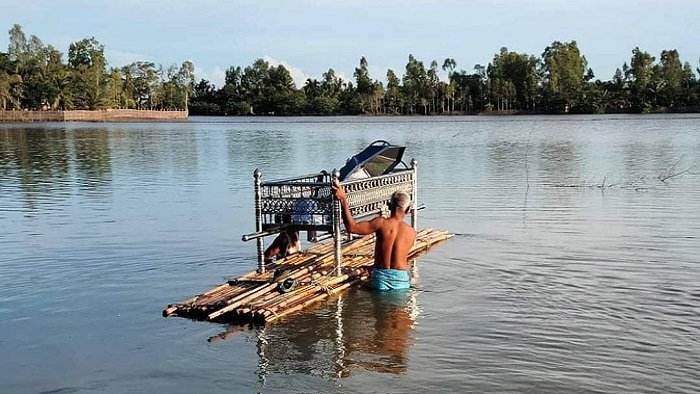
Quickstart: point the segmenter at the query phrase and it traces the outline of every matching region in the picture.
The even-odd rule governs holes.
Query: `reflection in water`
[[[345,307],[342,321],[345,333],[345,352],[339,376],[344,377],[348,376],[357,369],[396,374],[406,372],[408,363],[408,349],[411,344],[411,334],[417,313],[417,308],[414,290],[381,293],[371,291],[356,297],[351,297]]]
[[[68,178],[70,158],[69,146],[67,140],[67,134],[61,130],[41,129],[36,130],[28,129],[6,129],[0,131],[0,185],[7,186],[21,190],[25,207],[30,213],[36,211],[39,202],[43,196],[53,194],[65,194],[65,184],[64,180]]]
[[[280,374],[299,373],[327,378],[346,377],[359,370],[398,374],[407,372],[408,360],[408,350],[412,343],[412,333],[414,324],[419,312],[416,299],[416,290],[411,290],[380,293],[366,289],[356,289],[324,305],[314,313],[305,313],[283,323],[261,328],[257,331],[258,363],[258,373],[262,385],[269,374]]]
[[[170,130],[135,129],[80,127],[70,128],[62,125],[58,128],[14,128],[0,129],[0,186],[9,190],[19,190],[26,212],[37,212],[47,204],[66,203],[75,195],[103,198],[111,195],[113,186],[113,173],[126,174],[131,183],[138,184],[156,185],[164,178],[163,174],[181,177],[177,182],[190,186],[198,182],[198,141],[203,140],[190,128],[183,128],[173,137]]]
[[[295,156],[290,147],[291,145],[289,134],[275,130],[271,130],[263,132],[255,130],[246,131],[232,132],[229,134],[227,144],[229,159],[229,164],[235,167],[234,170],[238,171],[240,167],[246,168],[258,166],[265,175],[273,175],[270,179],[274,178],[285,169],[276,167],[284,167],[289,164]],[[252,177],[253,169],[249,170]],[[285,166],[280,165],[285,162]],[[275,168],[274,164],[278,164]]]
[[[518,177],[520,174],[525,172],[524,165],[526,147],[525,143],[502,140],[503,141],[494,141],[487,144],[488,159],[490,159],[491,169],[497,179]]]
[[[0,379],[3,392],[66,392],[87,386],[109,392],[141,392],[147,386],[170,392],[518,392],[563,393],[578,391],[605,393],[655,392],[696,393],[700,383],[700,263],[700,209],[700,116],[675,116],[380,118],[229,119],[166,123],[0,125],[0,356]],[[217,326],[159,318],[159,308],[254,268],[254,245],[237,241],[243,229],[253,228],[253,170],[258,166],[266,179],[333,168],[377,138],[405,145],[419,162],[420,201],[429,208],[420,214],[419,225],[465,234],[426,256],[421,282],[427,291],[410,293],[405,305],[393,309],[364,289],[352,291],[321,306],[258,331],[243,327],[244,333],[215,347],[201,342]],[[582,187],[554,187],[558,181],[573,185],[600,184],[607,174],[607,182],[623,182],[604,193]],[[661,183],[657,176],[677,162],[675,170],[690,172]],[[414,325],[416,295],[420,299],[421,325]],[[633,180],[644,188],[625,188]],[[522,210],[529,181],[527,211]]]
[[[76,163],[76,170],[80,188],[87,191],[94,191],[99,192],[109,190],[109,183],[111,180],[111,152],[109,144],[109,132],[103,129],[101,130],[90,130],[72,134],[74,142]]]
[[[541,168],[543,178],[542,182],[546,184],[554,184],[571,182],[572,179],[577,180],[580,175],[581,158],[576,146],[570,141],[551,141],[541,143],[539,147],[539,165]]]

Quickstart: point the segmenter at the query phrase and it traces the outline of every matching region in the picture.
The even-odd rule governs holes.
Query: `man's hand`
[[[360,235],[367,235],[377,231],[384,219],[380,217],[378,217],[370,221],[355,222],[349,209],[346,195],[342,186],[338,180],[334,178],[332,186],[332,191],[335,197],[340,201],[342,218],[345,227],[348,232]]]
[[[338,180],[337,178],[333,179],[333,183],[332,188],[333,193],[337,200],[344,201],[346,200],[346,195],[342,186]]]

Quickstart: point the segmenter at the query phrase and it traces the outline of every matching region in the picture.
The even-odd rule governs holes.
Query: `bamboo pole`
[[[352,281],[348,282],[332,290],[328,293],[324,292],[308,300],[293,307],[286,309],[284,312],[265,318],[265,323],[270,323],[278,319],[300,310],[333,294],[335,294],[357,283],[359,279]]]
[[[273,268],[291,271],[284,278],[294,278],[299,285],[290,292],[282,294],[277,292],[278,283],[264,282],[256,283],[242,282],[231,285],[226,283],[178,304],[171,304],[163,311],[163,315],[196,316],[204,314],[209,321],[228,313],[234,318],[262,320],[268,321],[297,310],[311,300],[322,299],[340,288],[347,288],[349,283],[355,284],[367,279],[367,268],[373,266],[374,262],[373,256],[375,239],[374,235],[345,242],[341,249],[343,257],[343,269],[336,278],[326,276],[335,268],[334,244],[330,242],[312,246],[307,251],[288,257],[270,265]],[[430,229],[425,229],[418,232],[416,242],[409,252],[409,258],[423,253],[434,245],[452,237],[449,232]],[[251,273],[238,278],[251,280],[262,276]],[[271,279],[269,272],[265,278]]]
[[[274,289],[277,285],[277,283],[274,283],[264,286],[259,289],[242,295],[243,297],[229,303],[229,305],[214,312],[208,315],[208,320],[212,320],[222,315],[227,312],[235,310],[239,305],[252,299],[261,294],[265,293],[270,290]]]

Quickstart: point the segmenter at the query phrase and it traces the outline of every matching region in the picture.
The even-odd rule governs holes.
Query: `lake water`
[[[193,118],[183,123],[91,124],[0,124],[0,392],[20,393],[371,392],[696,393],[700,388],[700,116],[430,117],[404,118]],[[253,231],[253,170],[259,168],[267,180],[342,167],[346,159],[377,138],[407,146],[406,158],[419,160],[419,200],[428,207],[420,212],[419,227],[446,228],[458,235],[419,259],[414,270],[415,288],[407,295],[382,296],[363,290],[352,290],[309,311],[263,328],[237,330],[224,325],[161,317],[162,308],[255,268],[255,243],[242,243],[239,236]]]

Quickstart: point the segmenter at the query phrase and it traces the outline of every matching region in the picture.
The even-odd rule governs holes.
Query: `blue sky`
[[[471,70],[476,63],[486,65],[503,45],[514,51],[538,55],[552,42],[576,40],[598,79],[608,80],[622,63],[629,60],[633,48],[637,46],[657,57],[663,49],[678,49],[682,59],[697,68],[700,54],[700,1],[696,0],[592,0],[580,1],[532,0],[452,1],[343,0],[249,1],[201,0],[196,1],[174,0],[54,0],[0,1],[0,27],[7,31],[16,23],[20,24],[27,35],[33,34],[67,54],[68,44],[91,35],[104,45],[110,66],[120,66],[136,60],[149,60],[166,66],[188,60],[194,61],[197,79],[206,77],[220,87],[225,69],[232,65],[246,66],[259,57],[287,66],[297,82],[309,77],[319,78],[330,66],[340,74],[350,78],[362,55],[368,59],[372,78],[384,80],[388,67],[401,74],[410,53],[427,65],[435,58],[441,64],[446,57],[455,58],[458,69]],[[8,34],[0,35],[0,49],[7,50]]]

